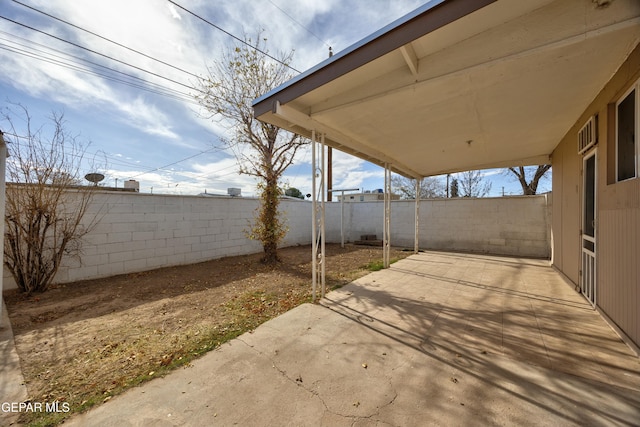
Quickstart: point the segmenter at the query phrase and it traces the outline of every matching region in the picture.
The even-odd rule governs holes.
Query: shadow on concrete
[[[473,257],[471,262],[483,265],[469,265],[469,256],[434,253],[412,257],[395,264],[387,271],[372,274],[341,290],[328,295],[323,305],[354,322],[420,354],[416,371],[432,363],[441,364],[465,377],[473,386],[465,388],[464,395],[475,396],[476,402],[492,402],[498,394],[538,407],[554,417],[575,425],[636,425],[640,417],[640,363],[633,353],[580,295],[575,293],[550,267],[513,261],[486,257]],[[495,424],[495,413],[476,413],[478,424]],[[435,273],[415,270],[422,263],[428,271],[438,264],[450,267]],[[482,280],[481,270],[497,268],[490,280]],[[477,280],[466,280],[467,273],[476,268]],[[525,418],[513,421],[530,424]],[[428,388],[432,386],[427,380],[422,386]]]

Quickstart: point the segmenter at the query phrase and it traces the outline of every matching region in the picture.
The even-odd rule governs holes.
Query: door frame
[[[582,158],[582,173],[580,233],[580,288],[581,292],[590,303],[595,307],[597,303],[597,259],[598,249],[597,245],[598,223],[598,215],[597,204],[598,198],[597,189],[598,185],[597,158],[597,147],[586,152]],[[587,173],[588,163],[593,158],[593,175]],[[589,198],[587,193],[591,187],[586,180],[593,179],[592,187],[593,194]],[[587,218],[588,210],[592,210],[592,218]],[[590,219],[592,222],[591,227],[585,222]],[[591,197],[592,206],[588,206]],[[591,231],[593,232],[593,236],[587,234]]]

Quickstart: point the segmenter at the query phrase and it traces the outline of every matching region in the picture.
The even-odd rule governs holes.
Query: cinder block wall
[[[260,243],[247,238],[246,233],[259,205],[259,200],[246,198],[157,195],[103,191],[96,194],[86,220],[97,216],[99,223],[84,239],[82,259],[65,258],[54,282],[61,283],[142,271],[161,267],[195,263],[222,257],[255,253],[262,251]],[[423,200],[420,204],[420,247],[424,249],[452,250],[531,257],[550,257],[550,215],[546,195],[541,196],[470,199],[445,199]],[[362,234],[375,234],[381,240],[383,224],[383,202],[344,203],[344,230],[346,243],[358,240]],[[311,243],[311,205],[309,201],[285,199],[281,204],[281,210],[286,219],[289,231],[281,246],[306,245]],[[415,203],[411,201],[394,201],[391,205],[391,245],[413,248]],[[341,203],[328,203],[326,207],[327,242],[341,242]],[[4,289],[15,288],[14,278],[4,269]]]
[[[420,202],[419,217],[419,246],[423,249],[462,251],[503,255],[549,258],[551,254],[550,241],[550,197],[546,195],[490,198],[465,198],[424,200]],[[365,234],[375,234],[382,239],[384,207],[382,202],[345,203],[345,234],[347,241],[355,241]],[[391,245],[413,248],[415,231],[414,223],[415,209],[415,201],[393,201],[391,205]],[[333,209],[330,215],[337,215],[339,219],[328,221],[333,224],[340,224],[339,209]],[[336,239],[340,239],[339,228]],[[332,233],[328,238],[335,239]]]
[[[85,218],[85,222],[95,217],[99,220],[98,224],[84,239],[81,259],[65,258],[56,276],[55,282],[62,283],[148,270],[161,267],[195,263],[222,257],[255,253],[262,251],[260,243],[247,238],[246,233],[259,205],[259,200],[247,198],[158,195],[104,191],[96,193],[90,209]],[[289,231],[282,245],[310,244],[311,224],[311,202],[285,199],[281,202],[281,209],[286,214]],[[14,280],[5,268],[4,275],[4,289],[16,288]]]

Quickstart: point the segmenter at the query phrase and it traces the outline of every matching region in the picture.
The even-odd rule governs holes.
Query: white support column
[[[359,191],[359,188],[353,188],[349,189],[335,189],[337,190],[332,189],[328,190],[332,193],[337,192],[341,192],[341,197],[340,195],[341,201],[341,247],[343,248],[345,247],[345,243],[344,220],[344,203],[345,191]]]
[[[390,207],[391,191],[391,172],[388,163],[385,163],[385,172],[384,195],[384,217],[383,240],[383,268],[389,268],[390,264],[390,219],[391,211]]]
[[[315,302],[318,288],[320,286],[321,299],[326,293],[325,271],[325,201],[326,195],[324,181],[325,160],[324,137],[323,133],[320,137],[320,143],[317,142],[318,136],[315,131],[312,131],[312,165],[313,169],[312,182],[312,247],[312,301]]]
[[[415,201],[416,199],[415,206],[415,223],[414,248],[414,252],[416,255],[419,251],[419,209],[420,205],[421,185],[421,179],[416,178],[415,192],[416,196]]]
[[[317,187],[316,170],[316,135],[315,130],[313,130],[311,139],[312,157],[312,302],[315,302],[316,298],[317,274],[317,248],[316,241],[317,243],[316,211],[317,203],[316,196],[317,192],[316,187]]]
[[[326,263],[326,257],[325,244],[326,240],[325,231],[325,206],[327,194],[325,183],[325,169],[326,165],[325,156],[325,134],[321,133],[321,143],[320,147],[321,151],[321,161],[320,166],[321,186],[320,190],[321,202],[320,214],[321,212],[320,223],[321,255],[320,262],[321,271],[320,272],[321,282],[321,298],[324,298],[326,291],[325,275]]]
[[[344,191],[345,190],[341,191],[341,240],[341,248],[345,248],[344,223]]]

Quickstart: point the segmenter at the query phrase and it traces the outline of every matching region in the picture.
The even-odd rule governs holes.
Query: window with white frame
[[[616,104],[616,180],[619,182],[638,177],[638,144],[636,137],[640,123],[639,117],[640,107],[640,81],[637,81]]]

